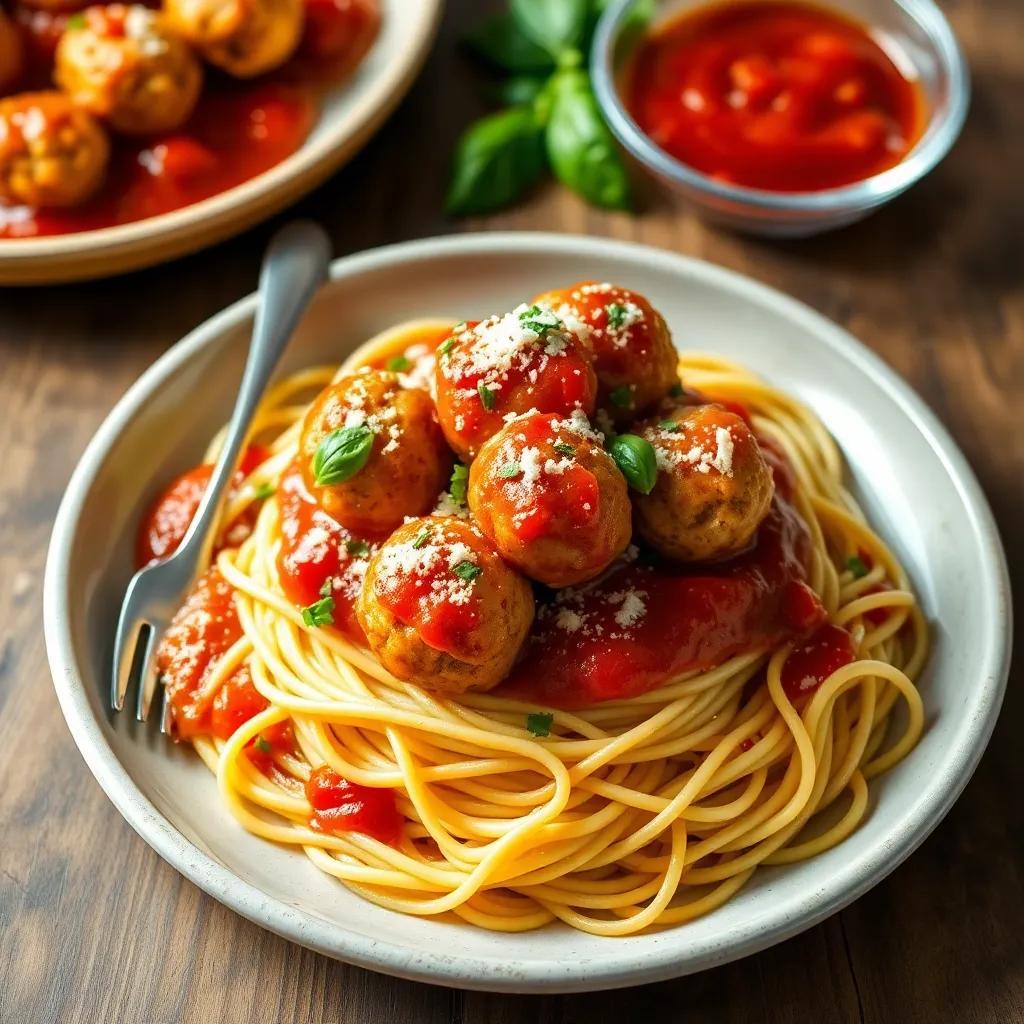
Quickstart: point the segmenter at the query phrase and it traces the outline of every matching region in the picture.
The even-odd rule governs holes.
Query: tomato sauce
[[[867,29],[835,12],[801,3],[740,1],[709,6],[681,16],[653,32],[639,47],[625,82],[624,99],[637,124],[656,144],[683,163],[726,183],[774,191],[817,191],[862,180],[900,163],[922,133],[926,119],[924,98],[917,80],[908,77]]]
[[[556,707],[579,708],[603,701],[633,697],[649,691],[684,672],[709,669],[738,654],[765,650],[805,634],[825,622],[825,611],[804,582],[810,551],[810,537],[803,521],[784,496],[777,496],[752,548],[727,562],[711,565],[676,566],[643,558],[615,569],[596,584],[580,588],[573,597],[542,605],[523,658],[497,691]],[[629,624],[627,594],[642,606],[643,616]]]
[[[237,81],[206,67],[206,83],[191,119],[173,134],[141,139],[115,136],[107,176],[100,192],[78,208],[46,210],[0,204],[0,237],[14,238],[66,234],[129,223],[173,211],[226,191],[269,170],[295,152],[306,139],[317,118],[319,93],[351,72],[369,49],[379,26],[377,0],[306,0],[306,25],[297,55],[282,69],[253,81]],[[27,38],[30,65],[25,81],[48,87],[54,50],[67,16],[18,8],[17,17]]]
[[[359,832],[392,846],[397,845],[401,837],[403,819],[397,809],[393,790],[367,787],[346,780],[327,765],[322,765],[313,771],[305,786],[306,797],[313,810],[310,822],[312,828],[329,833]]]
[[[176,478],[155,501],[147,513],[140,527],[136,542],[136,565],[141,568],[167,558],[175,552],[183,539],[205,493],[213,470],[213,464],[203,464],[192,469]],[[251,531],[259,508],[255,504],[250,506],[223,531],[223,539],[235,545],[240,544]],[[231,486],[236,489],[246,477],[269,457],[269,451],[258,445],[250,445],[245,451]]]
[[[375,541],[357,537],[321,509],[305,487],[300,467],[297,462],[291,465],[282,476],[278,492],[281,540],[277,561],[278,574],[283,592],[298,607],[312,606],[327,595],[334,601],[331,613],[334,627],[350,638],[362,643],[366,640],[355,614],[355,605],[368,559],[375,547]]]
[[[790,699],[794,700],[812,693],[834,672],[855,660],[856,650],[852,637],[844,628],[831,624],[824,624],[813,635],[791,652],[784,665],[782,675],[783,688]]]

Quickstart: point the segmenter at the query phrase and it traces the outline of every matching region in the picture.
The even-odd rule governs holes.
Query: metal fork
[[[138,571],[129,583],[118,621],[112,670],[111,705],[115,711],[122,711],[132,678],[139,678],[135,715],[142,722],[148,719],[158,681],[154,656],[157,644],[182,602],[183,596],[207,564],[214,540],[214,529],[258,403],[302,314],[320,285],[326,280],[330,256],[330,243],[322,228],[312,223],[299,221],[287,225],[273,237],[261,266],[258,304],[248,356],[230,424],[208,486],[186,534],[176,552],[162,562]],[[160,726],[162,733],[170,732],[169,705],[164,691]]]

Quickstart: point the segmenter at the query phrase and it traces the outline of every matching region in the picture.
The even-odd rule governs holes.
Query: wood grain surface
[[[569,997],[491,996],[398,981],[333,962],[271,935],[227,911],[162,862],[125,824],[85,769],[53,698],[41,635],[41,581],[49,530],[69,474],[95,427],[135,377],[184,332],[254,287],[260,253],[274,223],[201,255],[134,276],[95,284],[0,293],[0,677],[0,1021],[9,1024],[52,1022],[345,1022],[349,1024],[602,1024],[620,1021],[754,1022],[1024,1022],[1024,696],[1019,663],[990,749],[955,809],[915,855],[868,895],[820,926],[767,952],[693,977],[622,992]],[[973,68],[974,100],[964,136],[948,160],[921,186],[867,222],[822,239],[780,244],[743,239],[702,225],[682,203],[647,186],[637,217],[596,213],[556,188],[541,191],[514,211],[476,222],[451,223],[440,213],[447,158],[460,126],[479,111],[476,73],[458,51],[458,34],[489,5],[477,0],[450,0],[439,44],[408,100],[358,159],[295,210],[327,224],[340,254],[387,242],[458,230],[532,228],[634,239],[712,260],[791,293],[852,330],[912,382],[946,423],[977,472],[999,520],[1018,591],[1024,588],[1024,427],[1024,4],[1019,0],[944,0]]]

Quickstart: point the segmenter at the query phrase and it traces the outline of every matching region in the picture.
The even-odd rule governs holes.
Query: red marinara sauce
[[[905,74],[865,27],[825,8],[790,2],[740,0],[712,5],[684,15],[655,31],[638,48],[624,89],[625,102],[642,131],[668,153],[690,167],[727,183],[773,191],[818,191],[861,181],[900,162],[922,133],[927,115],[920,85]]]
[[[707,565],[672,565],[662,560],[640,559],[612,570],[595,584],[561,593],[555,601],[541,606],[523,658],[500,689],[554,707],[574,708],[641,695],[685,672],[713,668],[737,654],[768,650],[784,642],[806,636],[825,622],[825,610],[804,581],[810,552],[810,538],[805,524],[780,489],[751,549],[725,562]]]
[[[226,740],[240,727],[269,706],[269,702],[256,690],[247,667],[242,665],[217,687],[211,689],[209,682],[219,660],[241,636],[242,632],[234,602],[234,590],[214,567],[199,579],[175,616],[157,651],[157,667],[163,679],[169,699],[175,736],[183,741],[206,735]],[[247,745],[246,752],[256,767],[267,775],[271,772],[275,754],[294,751],[294,741],[290,722],[284,721],[266,728]]]
[[[224,192],[271,169],[299,149],[315,123],[320,95],[325,87],[341,80],[356,67],[376,37],[380,19],[378,0],[305,0],[305,30],[296,55],[283,67],[254,81],[237,81],[211,70],[193,115],[178,131],[161,136],[141,138],[113,136],[110,165],[101,190],[78,208],[44,209],[0,204],[0,238],[50,236],[111,227],[171,212]],[[19,86],[50,87],[54,48],[67,23],[66,15],[18,6],[15,15],[26,39],[28,65]]]
[[[142,522],[136,540],[136,564],[140,568],[169,557],[179,546],[196,512],[209,483],[213,468],[213,464],[202,464],[175,478],[153,503]],[[257,514],[257,505],[250,505],[234,522],[227,525],[222,534],[222,542],[234,545],[240,544],[250,533]],[[269,457],[269,451],[259,445],[250,445],[243,455],[232,484],[236,488],[243,479]]]
[[[353,831],[362,833],[389,845],[396,846],[401,838],[403,819],[397,809],[393,790],[367,787],[346,780],[326,764],[314,769],[305,785],[306,797],[313,810],[310,823],[315,830],[334,833]]]
[[[327,596],[334,602],[330,609],[331,625],[353,640],[365,643],[365,637],[355,615],[355,606],[369,558],[376,548],[377,540],[357,537],[325,512],[306,489],[298,462],[293,462],[282,476],[277,495],[280,517],[281,544],[277,556],[277,570],[282,589],[289,600],[301,608],[315,605]]]

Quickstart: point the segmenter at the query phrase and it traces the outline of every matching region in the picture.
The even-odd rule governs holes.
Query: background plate
[[[61,282],[102,277],[171,260],[240,232],[290,204],[323,182],[367,142],[403,98],[421,67],[436,33],[444,0],[381,0],[382,20],[379,36],[353,74],[320,96],[320,114],[310,136],[294,154],[261,175],[213,197],[172,212],[120,226],[65,235],[20,239],[0,239],[0,285]]]
[[[861,828],[838,847],[803,864],[764,870],[728,904],[696,922],[644,936],[604,940],[557,926],[522,935],[492,934],[465,925],[401,916],[365,903],[315,869],[304,856],[245,834],[218,799],[213,778],[190,749],[168,745],[123,715],[113,719],[104,702],[114,622],[131,566],[134,531],[144,507],[170,476],[197,462],[211,433],[226,419],[240,373],[254,303],[251,295],[204,324],[158,360],[121,400],[90,444],[68,487],[51,541],[44,589],[46,641],[57,694],[72,733],[96,778],[129,823],[165,859],[207,892],[253,921],[306,946],[359,965],[419,980],[491,990],[572,991],[642,983],[692,972],[759,950],[811,926],[862,894],[910,854],[945,814],[975,769],[999,712],[1010,657],[1010,603],[1005,561],[991,515],[970,469],[943,428],[904,382],[848,334],[802,305],[726,270],[649,248],[582,237],[536,234],[490,234],[428,240],[379,249],[340,260],[287,352],[285,372],[313,363],[337,361],[373,333],[408,317],[474,318],[509,308],[538,291],[590,276],[642,290],[665,315],[680,347],[708,349],[739,360],[808,403],[824,418],[847,456],[852,486],[875,525],[904,561],[934,629],[934,651],[921,683],[927,718],[926,733],[909,758],[871,786],[871,808]]]

